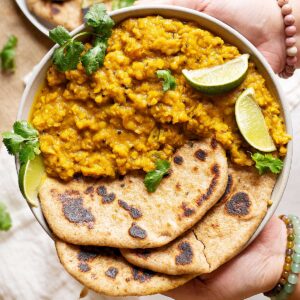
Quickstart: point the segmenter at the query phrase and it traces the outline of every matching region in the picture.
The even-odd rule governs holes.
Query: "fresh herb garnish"
[[[12,221],[9,212],[8,212],[4,203],[0,203],[0,231],[8,231],[12,226]]]
[[[280,159],[275,157],[270,154],[266,154],[256,153],[250,156],[256,162],[255,166],[258,170],[260,175],[261,175],[269,170],[273,173],[275,174],[279,174],[281,171],[283,167],[283,161]]]
[[[17,40],[16,36],[12,35],[8,38],[8,40],[2,49],[0,53],[1,61],[1,68],[3,71],[7,71],[14,72],[15,68],[15,58],[16,52]]]
[[[155,192],[162,179],[164,175],[168,174],[169,168],[170,168],[170,164],[168,161],[164,160],[158,160],[156,163],[156,169],[147,173],[144,179],[144,183],[149,193],[150,192]]]
[[[169,90],[174,90],[176,87],[176,83],[175,78],[171,75],[171,71],[169,70],[158,70],[156,73],[158,78],[163,79],[163,91],[165,92]]]
[[[25,164],[28,160],[32,160],[40,153],[38,135],[38,131],[32,127],[32,125],[25,121],[16,121],[13,126],[13,132],[6,132],[2,133],[3,138],[3,142],[7,149],[10,155],[18,155],[21,164]]]
[[[123,8],[131,6],[134,4],[135,0],[113,0],[112,5],[112,10],[120,9]]]
[[[55,43],[59,44],[60,47],[55,50],[53,56],[53,62],[59,71],[64,72],[68,70],[76,69],[78,63],[81,61],[87,74],[90,75],[103,65],[107,47],[108,39],[111,35],[114,22],[108,15],[104,4],[94,4],[86,14],[84,18],[85,22],[85,27],[90,30],[79,33],[72,38],[69,32],[62,26],[58,26],[49,32],[49,36]],[[81,56],[82,52],[84,49],[84,45],[81,41],[75,40],[79,37],[84,35],[91,35],[95,36],[92,46],[85,54]]]

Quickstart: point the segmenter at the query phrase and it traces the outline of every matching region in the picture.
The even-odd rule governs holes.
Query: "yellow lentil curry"
[[[257,101],[263,111],[267,124],[280,156],[284,156],[289,138],[285,131],[284,122],[280,115],[280,107],[266,87],[264,78],[257,71],[254,64],[250,62],[247,76],[242,85],[230,92],[219,96],[207,96],[193,89],[186,81],[181,73],[183,69],[197,69],[221,64],[240,55],[237,48],[226,43],[220,38],[192,23],[186,23],[173,19],[152,16],[150,17],[129,19],[115,27],[112,34],[103,66],[91,76],[87,76],[81,64],[75,70],[59,73],[53,65],[48,70],[46,83],[37,98],[33,108],[31,121],[40,134],[40,146],[48,174],[66,180],[72,178],[74,174],[81,173],[85,176],[106,176],[113,177],[117,174],[125,174],[131,170],[142,169],[146,171],[153,169],[158,158],[168,159],[176,149],[185,143],[187,139],[214,135],[217,140],[227,150],[233,162],[243,166],[254,164],[246,151],[250,149],[239,133],[234,116],[234,106],[237,98],[245,88],[254,87]],[[156,70],[169,69],[176,80],[176,89],[163,92],[161,80],[157,78]]]

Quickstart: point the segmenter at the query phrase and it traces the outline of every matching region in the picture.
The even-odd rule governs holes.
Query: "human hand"
[[[235,300],[240,300],[272,289],[279,280],[283,269],[287,236],[286,227],[282,221],[278,218],[273,217],[256,240],[244,251],[235,258],[211,274],[207,275],[204,279],[195,279],[183,286],[169,292],[166,295],[177,300]]]
[[[284,27],[283,18],[281,14],[281,10],[276,1],[272,0],[242,0],[244,1],[236,0],[152,0],[150,5],[168,4],[182,6],[200,11],[212,16],[226,23],[237,30],[257,47],[269,62],[275,72],[280,72],[284,67],[286,56]],[[136,5],[145,4],[149,4],[149,0],[139,0]]]

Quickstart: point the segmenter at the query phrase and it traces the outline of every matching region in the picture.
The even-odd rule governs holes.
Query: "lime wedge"
[[[218,94],[230,91],[242,83],[246,76],[248,68],[248,64],[249,54],[244,54],[221,65],[216,66],[212,67],[195,70],[183,70],[182,72],[184,76],[191,86],[200,91],[204,93],[211,94]]]
[[[30,205],[36,207],[38,206],[38,191],[41,184],[43,180],[46,176],[43,161],[41,155],[36,156],[34,160],[30,160],[25,164],[21,166],[19,173],[19,186],[22,193],[25,198]]]
[[[235,115],[238,126],[241,133],[247,142],[253,147],[263,152],[271,152],[276,150],[276,147],[270,135],[261,109],[255,100],[255,93],[253,88],[248,88],[240,95],[236,102],[235,107]]]

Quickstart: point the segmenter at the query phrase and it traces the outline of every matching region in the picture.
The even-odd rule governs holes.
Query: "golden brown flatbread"
[[[112,296],[134,296],[149,295],[158,293],[162,293],[182,285],[194,277],[193,275],[173,276],[155,273],[150,271],[138,268],[131,265],[120,255],[119,250],[111,248],[95,247],[88,246],[83,247],[70,245],[61,241],[56,241],[56,247],[59,258],[62,264],[71,275],[85,286],[101,294]]]
[[[112,5],[112,1],[108,0],[68,0],[62,1],[40,0],[26,0],[27,4],[29,10],[38,17],[47,22],[55,26],[59,25],[63,26],[69,30],[73,30],[79,26],[83,23],[83,17],[86,12],[91,5],[98,3],[104,3],[108,11],[111,11]]]
[[[191,142],[182,147],[174,154],[171,164],[170,174],[162,180],[156,192],[148,193],[143,182],[144,175],[138,174],[132,174],[119,179],[109,180],[102,179],[94,181],[83,179],[74,180],[68,183],[64,183],[48,177],[41,187],[39,193],[42,210],[47,221],[54,234],[62,240],[72,244],[85,245],[106,246],[120,248],[151,248],[165,245],[189,229],[204,216],[207,211],[220,199],[225,190],[228,177],[227,159],[224,150],[218,145],[214,139],[206,139],[198,142]]]
[[[175,275],[182,274],[197,274],[210,273],[239,253],[251,237],[261,222],[267,211],[267,203],[270,198],[276,180],[275,176],[268,174],[260,176],[254,168],[231,166],[229,169],[229,178],[226,192],[216,206],[190,231],[164,247],[156,249],[130,250],[122,249],[122,255],[132,264],[163,273]]]
[[[61,2],[57,2],[46,0],[26,0],[28,8],[34,14],[38,17],[48,22],[53,25],[61,25],[69,30],[73,30],[79,26],[83,23],[83,16],[81,6],[81,0],[70,0]]]

